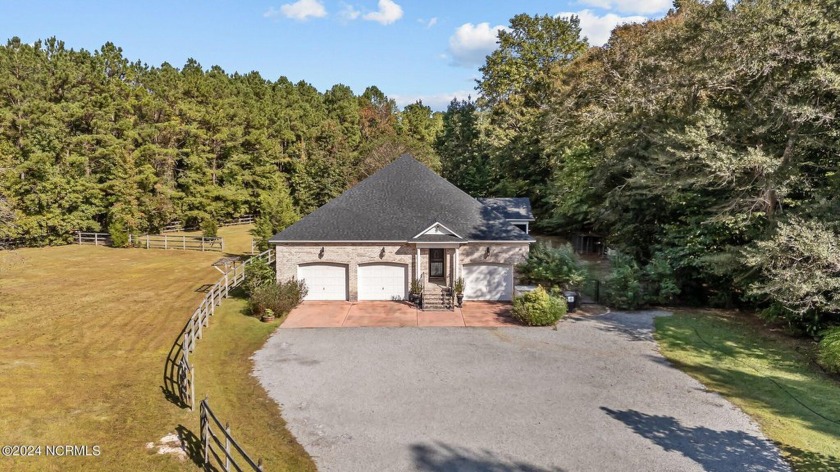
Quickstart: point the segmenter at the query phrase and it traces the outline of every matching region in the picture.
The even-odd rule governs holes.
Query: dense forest
[[[35,243],[61,241],[74,229],[105,229],[114,224],[132,231],[155,231],[172,218],[194,223],[246,213],[263,214],[263,231],[267,233],[320,205],[402,153],[409,151],[473,196],[530,196],[538,217],[538,230],[551,233],[598,232],[621,257],[614,259],[613,287],[621,287],[630,305],[655,301],[720,305],[755,304],[813,334],[840,314],[840,175],[838,171],[840,140],[840,7],[832,0],[797,1],[759,0],[737,2],[678,0],[663,19],[617,27],[604,47],[589,47],[576,18],[517,15],[499,35],[497,49],[485,59],[474,100],[453,101],[445,113],[434,113],[420,102],[400,109],[373,85],[359,96],[342,84],[321,93],[305,82],[268,81],[256,73],[231,74],[190,61],[181,68],[131,63],[110,43],[95,52],[69,50],[55,38],[29,46],[13,38],[0,54],[0,237],[23,237]]]
[[[117,46],[108,43],[96,52],[74,51],[55,38],[28,45],[15,38],[0,49],[0,216],[5,220],[0,229],[0,237],[23,237],[33,244],[60,242],[76,230],[106,230],[114,224],[132,232],[154,232],[175,218],[191,225],[259,211],[263,201],[275,205],[290,198],[297,212],[304,215],[387,163],[388,156],[409,152],[437,170],[440,164],[432,147],[441,118],[419,102],[401,110],[374,85],[357,97],[349,87],[338,84],[322,94],[306,82],[292,83],[283,77],[273,82],[253,72],[244,75],[227,73],[216,66],[206,70],[192,59],[180,69],[164,64],[158,68],[127,60]]]

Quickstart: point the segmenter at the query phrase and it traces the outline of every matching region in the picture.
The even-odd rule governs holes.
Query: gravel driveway
[[[257,376],[273,398],[280,403],[291,430],[323,471],[640,471],[775,471],[788,469],[773,446],[746,415],[719,396],[705,391],[701,384],[669,365],[658,352],[650,334],[655,311],[631,314],[613,313],[595,318],[568,318],[557,328],[398,328],[280,329],[255,356]]]

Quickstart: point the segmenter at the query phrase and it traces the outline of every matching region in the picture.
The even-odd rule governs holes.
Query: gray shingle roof
[[[529,198],[478,198],[478,200],[509,220],[521,220],[534,221]]]
[[[473,198],[408,155],[403,156],[271,238],[270,242],[312,241],[316,242],[339,241],[408,241],[437,221],[466,240],[491,241],[512,241],[533,242],[532,238],[505,220],[502,216]]]

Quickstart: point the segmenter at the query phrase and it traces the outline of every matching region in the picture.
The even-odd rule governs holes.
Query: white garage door
[[[402,300],[406,298],[407,271],[407,266],[398,264],[369,264],[365,265],[360,265],[358,269],[358,300]]]
[[[465,286],[465,291],[464,295],[466,300],[492,300],[507,301],[512,300],[513,290],[513,275],[512,266],[508,265],[478,264],[471,264],[469,265],[464,265],[462,269]]]
[[[298,280],[305,280],[308,289],[308,293],[304,300],[347,300],[347,266],[338,264],[312,264],[298,266]]]

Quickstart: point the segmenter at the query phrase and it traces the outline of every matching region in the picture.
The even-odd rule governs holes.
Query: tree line
[[[614,281],[630,299],[648,289],[649,301],[728,306],[749,304],[767,307],[767,316],[783,318],[814,335],[828,323],[840,321],[840,172],[840,124],[840,9],[830,0],[809,1],[757,0],[739,2],[679,0],[663,19],[617,27],[604,47],[587,47],[576,18],[518,15],[499,36],[499,48],[487,57],[477,89],[481,92],[477,101],[453,101],[445,114],[438,148],[445,176],[473,194],[529,195],[538,215],[537,227],[550,232],[594,231],[605,236],[610,247],[622,254]]]
[[[433,145],[442,117],[420,102],[398,109],[394,101],[373,85],[358,95],[341,83],[322,93],[306,82],[293,83],[283,77],[271,82],[255,72],[230,75],[217,66],[206,69],[192,59],[179,69],[166,63],[156,68],[124,58],[121,49],[110,42],[95,52],[70,49],[54,38],[28,45],[13,37],[0,51],[0,238],[23,238],[35,246],[65,241],[73,230],[94,231],[117,229],[121,232],[155,232],[176,218],[191,226],[250,213],[260,214],[262,205],[292,209],[295,214],[307,214],[387,163],[391,155],[410,152],[435,170],[441,167]]]

